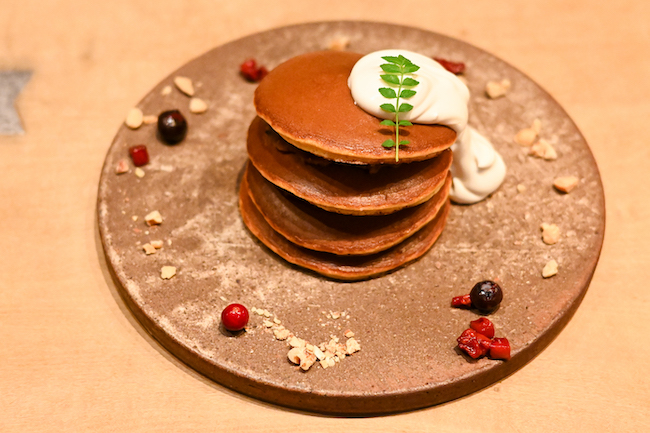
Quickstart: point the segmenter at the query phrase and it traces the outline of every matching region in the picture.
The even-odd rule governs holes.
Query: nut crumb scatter
[[[558,226],[554,224],[542,223],[541,226],[542,234],[542,238],[543,242],[549,245],[552,245],[558,242],[560,238],[560,230]]]
[[[116,167],[115,172],[117,174],[121,174],[125,173],[129,171],[129,167],[128,163],[126,159],[121,159],[118,163]]]
[[[149,226],[158,225],[162,223],[162,217],[158,210],[154,210],[145,216],[145,221]]]
[[[496,99],[505,96],[511,87],[511,83],[509,79],[504,79],[500,81],[489,81],[486,85],[485,92],[490,99]]]
[[[142,168],[138,167],[136,167],[134,171],[134,173],[138,178],[142,178],[145,176],[145,172]]]
[[[540,139],[536,144],[532,145],[529,154],[536,157],[541,158],[545,160],[557,160],[557,153],[551,144],[544,139]]]
[[[518,192],[518,193],[522,193],[526,191],[526,186],[522,184],[518,184],[516,188]]]
[[[173,81],[176,87],[183,93],[188,96],[194,96],[195,90],[194,92],[194,87],[191,79],[187,77],[180,76],[176,76]]]
[[[132,108],[128,113],[126,118],[125,123],[129,128],[134,129],[138,129],[142,125],[143,121],[143,112],[138,108]]]
[[[549,278],[557,274],[558,272],[558,265],[556,261],[554,260],[549,260],[551,261],[547,262],[542,271],[542,274],[543,278]]]
[[[350,43],[350,38],[343,36],[339,37],[331,40],[328,45],[328,49],[337,51],[341,51],[346,50]]]
[[[166,96],[172,93],[172,87],[169,85],[167,85],[162,88],[161,93],[162,96]]]
[[[142,247],[146,255],[150,255],[155,253],[156,252],[156,248],[152,245],[149,243],[147,243],[142,246]]]
[[[564,177],[559,177],[555,179],[553,184],[554,188],[563,193],[568,193],[574,189],[577,185],[579,181],[578,177],[572,176],[568,176]]]
[[[176,274],[176,267],[172,266],[163,266],[161,269],[161,273],[160,275],[162,279],[169,279],[173,278]]]
[[[206,102],[199,98],[193,97],[190,101],[189,108],[190,112],[195,114],[199,114],[203,113],[207,111],[208,107]]]

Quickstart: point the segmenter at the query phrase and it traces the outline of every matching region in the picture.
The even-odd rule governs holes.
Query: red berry
[[[268,74],[268,70],[264,66],[258,67],[256,61],[253,59],[249,59],[240,64],[240,72],[244,78],[252,82],[258,82],[264,78]]]
[[[229,304],[222,312],[221,318],[224,328],[228,330],[233,332],[242,330],[247,324],[249,319],[249,315],[248,311],[246,307],[240,304]]]
[[[469,294],[466,295],[458,296],[452,298],[452,302],[451,303],[452,307],[463,308],[471,308],[471,299]]]
[[[145,145],[136,145],[129,148],[129,153],[134,165],[138,167],[146,165],[149,161],[149,157],[147,149]]]
[[[183,140],[186,135],[188,127],[186,119],[179,110],[171,110],[163,112],[159,115],[157,125],[160,136],[163,140],[169,144],[175,144]]]
[[[491,347],[491,340],[487,337],[479,333],[472,329],[466,329],[457,340],[459,348],[467,353],[471,357],[475,359],[485,355]]]
[[[511,356],[511,349],[509,341],[505,338],[494,338],[491,343],[489,350],[489,356],[494,359],[498,359],[509,360]]]
[[[480,318],[470,322],[470,327],[477,332],[491,339],[495,336],[495,331],[493,323],[488,319],[484,317]]]
[[[462,62],[454,62],[441,58],[434,57],[434,60],[439,63],[448,71],[452,73],[457,75],[463,73],[465,70],[465,64]]]

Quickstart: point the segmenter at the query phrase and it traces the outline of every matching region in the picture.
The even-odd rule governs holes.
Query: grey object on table
[[[14,102],[22,89],[29,80],[33,71],[0,71],[0,135],[11,135],[24,133],[20,118],[14,106]]]

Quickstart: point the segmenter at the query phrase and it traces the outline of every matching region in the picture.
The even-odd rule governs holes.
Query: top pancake
[[[286,140],[298,148],[330,160],[359,164],[395,164],[394,149],[385,149],[381,144],[395,133],[392,128],[380,125],[380,119],[364,111],[354,104],[347,82],[351,69],[362,56],[356,53],[333,51],[319,51],[296,56],[274,68],[260,83],[255,92],[254,102],[258,115]],[[400,129],[400,134],[411,143],[400,147],[400,163],[428,159],[451,146],[455,140],[457,134],[447,126],[414,124]]]

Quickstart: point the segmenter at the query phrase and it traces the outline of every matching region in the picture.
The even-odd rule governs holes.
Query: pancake
[[[431,248],[443,230],[450,208],[450,204],[448,200],[435,218],[421,229],[404,241],[385,251],[371,255],[355,256],[343,256],[306,249],[292,243],[271,228],[256,207],[250,196],[245,176],[240,185],[239,201],[241,214],[245,224],[251,232],[255,236],[270,249],[290,263],[306,268],[330,278],[349,281],[366,279],[379,276],[396,269],[419,258]]]
[[[431,199],[420,205],[387,215],[375,216],[358,216],[344,215],[325,211],[276,187],[261,176],[252,164],[248,163],[245,175],[249,194],[258,210],[272,228],[293,243],[308,249],[340,255],[367,255],[388,249],[412,235],[434,218],[447,200],[451,184],[450,174],[442,187]]]
[[[383,166],[373,173],[368,170],[368,166],[361,166],[337,163],[330,163],[292,146],[271,129],[269,125],[257,116],[249,127],[247,144],[249,157],[256,169],[269,181],[279,187],[319,207],[332,212],[354,215],[371,215],[386,214],[423,203],[431,198],[440,188],[445,180],[452,161],[452,150],[445,150],[433,159],[390,166]]]
[[[395,133],[392,128],[380,125],[380,120],[355,105],[346,81],[353,66],[363,56],[355,53],[329,50],[304,54],[292,58],[274,68],[260,83],[255,92],[254,102],[258,115],[263,119],[288,142],[303,150],[330,160],[356,164],[395,164],[394,149],[385,149],[381,144]],[[415,124],[400,129],[400,134],[411,143],[400,147],[400,163],[427,159],[450,147],[455,141],[456,133],[446,126]]]

